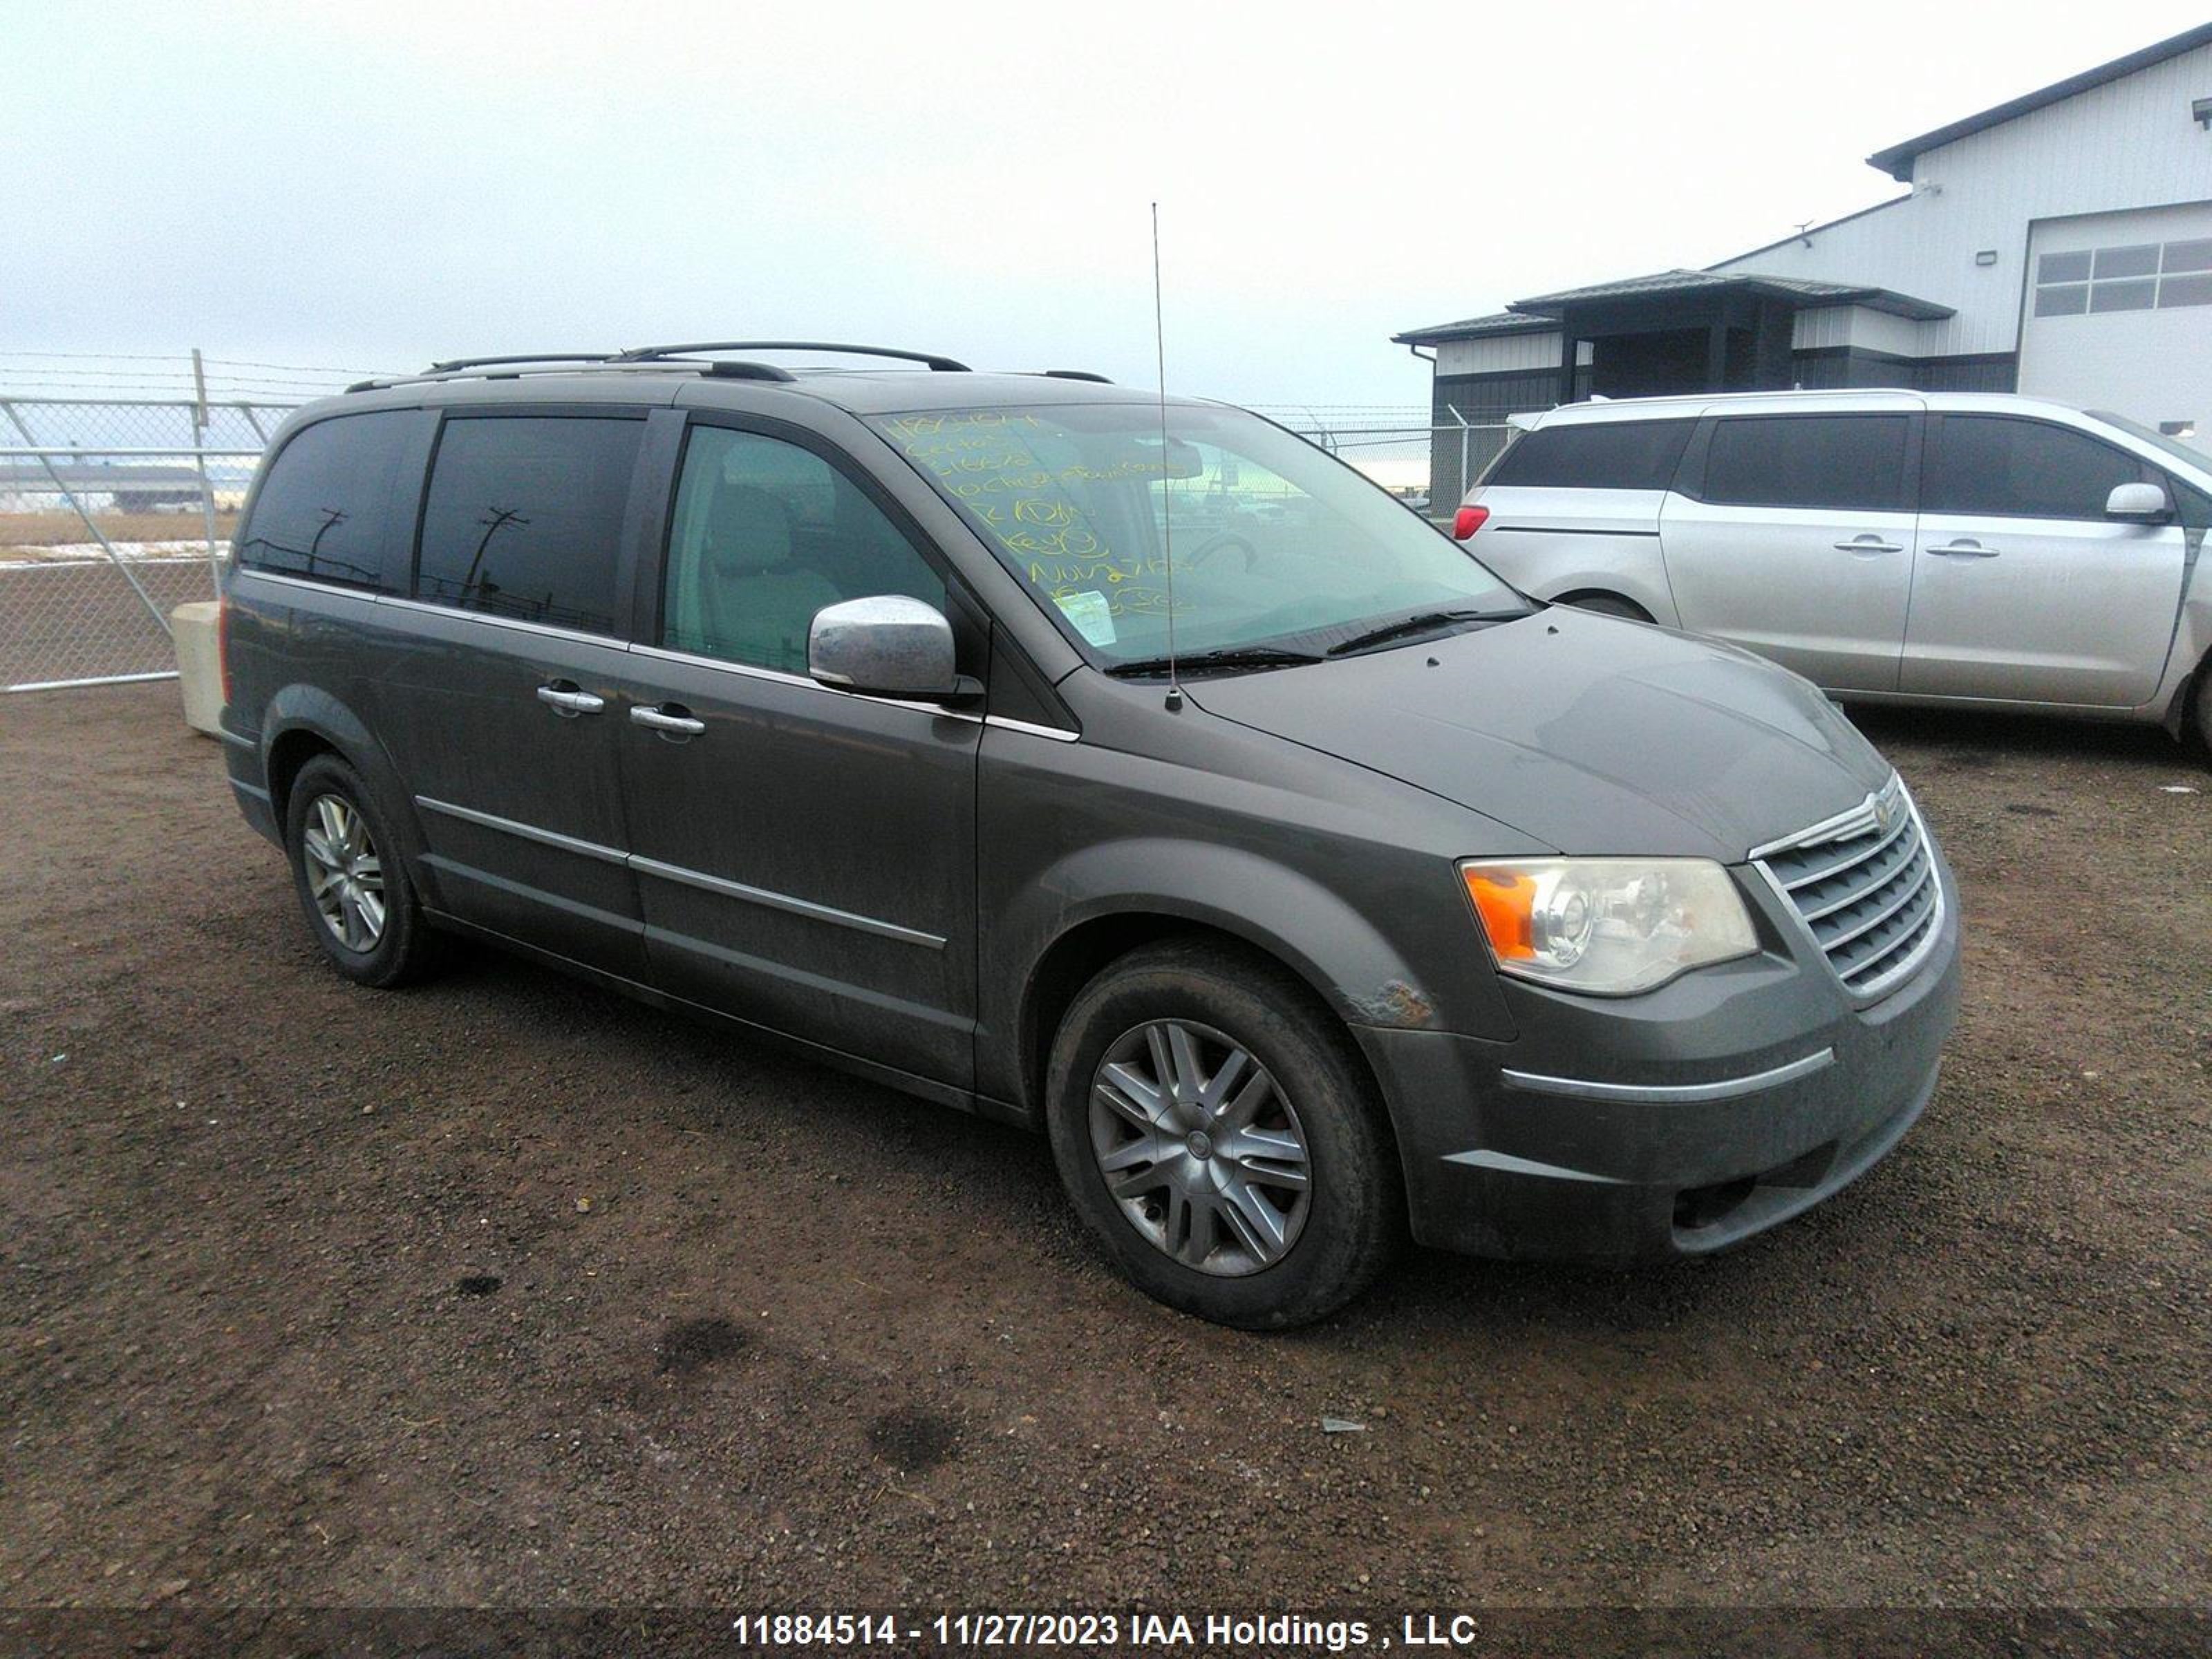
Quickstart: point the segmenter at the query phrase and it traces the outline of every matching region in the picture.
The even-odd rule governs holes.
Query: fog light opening
[[[1718,1224],[1750,1197],[1759,1185],[1756,1176],[1746,1176],[1732,1181],[1705,1187],[1684,1189],[1678,1194],[1674,1203],[1674,1226],[1679,1231],[1696,1231]]]

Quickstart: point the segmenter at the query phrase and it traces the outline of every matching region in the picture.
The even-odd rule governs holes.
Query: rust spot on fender
[[[1406,981],[1393,979],[1370,994],[1346,993],[1356,1015],[1362,1022],[1382,1026],[1419,1028],[1431,1025],[1436,1012],[1428,995]]]

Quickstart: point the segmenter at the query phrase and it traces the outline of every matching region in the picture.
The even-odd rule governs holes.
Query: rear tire
[[[1599,592],[1576,595],[1561,602],[1595,613],[1644,623],[1651,623],[1655,618],[1633,602],[1617,595]]]
[[[2202,750],[2202,757],[2208,766],[2212,766],[2212,658],[2209,658],[2197,672],[2192,696],[2192,724]]]
[[[1055,1162],[1075,1207],[1111,1261],[1141,1290],[1168,1305],[1215,1322],[1245,1328],[1285,1328],[1325,1317],[1358,1297],[1388,1265],[1403,1234],[1403,1187],[1382,1111],[1346,1033],[1304,987],[1261,958],[1211,940],[1191,939],[1149,945],[1106,969],[1075,998],[1052,1045],[1046,1109]]]
[[[389,988],[421,977],[434,964],[436,940],[425,921],[391,823],[356,772],[332,754],[309,760],[293,782],[287,802],[285,844],[308,931],[331,965],[349,979],[373,988]]]

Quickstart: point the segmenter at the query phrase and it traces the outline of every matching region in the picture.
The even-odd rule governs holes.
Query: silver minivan
[[[2178,736],[2190,720],[2211,741],[2212,579],[2197,571],[2212,509],[2212,457],[2123,418],[2018,396],[1863,390],[1660,398],[1570,405],[1540,415],[1470,491],[1453,527],[1492,568],[1531,595],[1719,637],[1761,653],[1845,699],[2008,708],[2160,723]]]

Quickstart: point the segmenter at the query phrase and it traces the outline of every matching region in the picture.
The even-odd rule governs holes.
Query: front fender
[[[1004,1035],[979,1061],[986,1091],[1025,1098],[1019,1044],[1040,969],[1055,945],[1087,923],[1110,918],[1171,918],[1219,931],[1252,945],[1296,974],[1349,1025],[1411,1030],[1460,1029],[1499,1038],[1511,1035],[1511,1023],[1473,921],[1451,911],[1449,884],[1440,879],[1433,924],[1450,943],[1426,951],[1408,949],[1347,900],[1303,871],[1244,848],[1162,837],[1133,837],[1087,846],[1065,855],[1019,890],[988,923],[982,959],[1020,967],[987,981],[984,1030]]]

